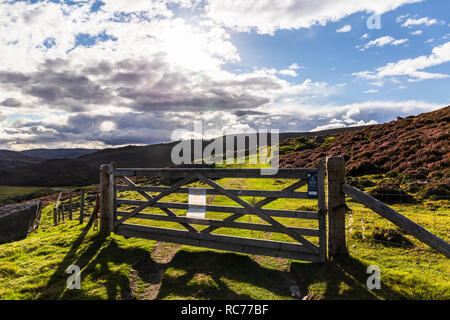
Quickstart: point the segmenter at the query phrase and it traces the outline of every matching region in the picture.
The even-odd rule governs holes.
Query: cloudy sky
[[[173,132],[180,129],[193,130],[193,120],[202,120],[205,128],[240,132],[250,129],[277,129],[281,131],[303,131],[388,122],[399,116],[413,115],[450,105],[450,4],[448,0],[253,0],[160,0],[16,1],[0,0],[0,149],[20,150],[41,147],[105,147],[170,141]],[[379,14],[381,25],[377,28],[373,13]]]

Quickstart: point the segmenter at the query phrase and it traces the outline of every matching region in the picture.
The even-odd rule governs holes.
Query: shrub
[[[279,154],[282,155],[288,154],[294,152],[295,150],[293,146],[291,145],[284,145],[279,147]]]
[[[372,161],[367,159],[368,160],[362,160],[357,162],[352,165],[349,166],[348,170],[348,174],[352,176],[357,176],[374,173],[382,173],[382,171],[379,166],[375,165]]]
[[[361,190],[365,190],[365,188],[370,187],[372,187],[376,185],[374,182],[368,179],[360,179],[354,178],[356,179],[351,179],[346,182],[350,185]]]
[[[369,191],[370,195],[379,200],[388,204],[403,203],[414,203],[417,201],[413,197],[400,188],[400,183],[388,180],[380,182],[376,187]]]
[[[381,241],[386,244],[388,243],[392,244],[403,245],[413,246],[413,243],[406,238],[399,230],[386,228],[379,229],[378,227],[373,231],[372,235],[374,240]]]
[[[427,198],[449,197],[450,193],[450,185],[449,180],[441,180],[443,181],[433,182],[428,182],[424,184],[420,192],[419,193],[422,197]]]

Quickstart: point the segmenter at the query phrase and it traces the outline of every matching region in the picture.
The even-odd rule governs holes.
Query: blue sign
[[[318,181],[317,174],[315,173],[309,173],[308,176],[308,198],[313,199],[317,199],[318,197]]]

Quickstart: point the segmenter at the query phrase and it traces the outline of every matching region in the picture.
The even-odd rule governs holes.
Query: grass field
[[[24,240],[0,245],[0,299],[280,299],[293,299],[289,287],[299,286],[302,297],[306,296],[310,299],[450,299],[450,266],[447,258],[409,236],[405,236],[405,241],[409,241],[407,246],[381,242],[373,238],[373,233],[384,229],[395,229],[393,225],[356,203],[347,201],[353,213],[347,214],[349,257],[322,264],[314,264],[277,258],[248,255],[162,243],[113,235],[106,240],[91,229],[74,221],[52,226],[51,206],[44,208],[40,229]],[[449,201],[430,201],[412,205],[392,205],[415,222],[417,218],[423,226],[449,242]],[[262,189],[280,190],[291,182],[286,179],[222,179],[217,182],[227,188]],[[263,239],[291,241],[289,237],[282,234],[222,228],[215,233]],[[310,210],[316,210],[316,201],[284,199],[271,203],[267,208]],[[70,290],[66,288],[66,268],[74,263],[82,269],[80,290]],[[381,267],[381,290],[369,290],[365,284],[369,275],[365,272],[370,264]],[[318,222],[288,218],[276,218],[280,222],[292,226],[316,228]],[[179,224],[136,219],[129,222],[182,229]],[[215,205],[236,205],[224,196],[208,196],[208,203]],[[172,194],[162,201],[187,202],[187,194]],[[122,192],[118,197],[130,199],[144,199],[136,192]],[[264,223],[255,216],[244,216],[237,221]],[[207,218],[223,219],[227,214],[207,213]],[[254,203],[258,198],[243,197],[247,202]],[[157,209],[149,209],[144,211],[163,214]],[[201,183],[195,182],[189,186],[204,187]],[[180,215],[184,215],[186,210],[173,210]],[[206,227],[194,225],[199,230]],[[307,238],[316,243],[316,238]],[[120,207],[124,211],[132,208]]]
[[[0,186],[0,206],[13,203],[20,202],[51,194],[56,192],[53,190],[48,188],[38,187],[27,187],[5,186]]]

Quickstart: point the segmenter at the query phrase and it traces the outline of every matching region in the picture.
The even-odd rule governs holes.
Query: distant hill
[[[448,176],[449,156],[448,144],[449,140],[450,106],[437,111],[403,119],[380,125],[334,129],[317,132],[280,133],[280,165],[284,167],[308,167],[315,166],[319,160],[329,155],[344,155],[348,161],[347,165],[348,173],[352,175],[359,175],[373,173],[409,174],[417,177]],[[100,165],[114,161],[120,167],[166,167],[173,166],[171,159],[171,151],[176,142],[143,146],[131,146],[106,149],[81,156],[75,159],[52,159],[15,168],[0,169],[0,185],[21,186],[80,186],[98,183]],[[204,141],[203,146],[207,145],[210,141]],[[37,151],[33,156],[40,155]]]
[[[87,149],[83,148],[65,149],[46,149],[40,148],[42,149],[35,149],[20,151],[21,154],[32,157],[41,161],[53,159],[61,159],[65,158],[74,159],[84,155],[91,154],[100,150],[98,149]]]
[[[93,184],[98,182],[99,170],[100,165],[114,161],[121,166],[128,167],[163,167],[171,165],[171,151],[173,144],[161,144],[145,146],[129,146],[120,148],[100,150],[91,154],[81,156],[76,159],[53,159],[30,165],[24,167],[0,169],[0,185],[21,186],[77,186]]]
[[[51,159],[40,162],[37,158],[45,154],[45,149],[30,150],[18,154],[29,157],[31,163],[26,164],[12,168],[0,168],[0,185],[17,186],[41,186],[45,187],[62,186],[77,186],[88,185],[98,183],[99,177],[99,169],[100,165],[105,163],[116,162],[119,167],[166,167],[173,166],[171,159],[172,148],[178,142],[174,142],[143,146],[130,146],[105,149],[84,155],[82,155],[75,159],[66,158],[64,159]],[[302,132],[280,133],[280,141],[292,137],[309,136],[325,136],[351,130],[357,130],[357,127],[349,128],[335,129],[319,132]],[[60,152],[55,152],[53,156],[57,156],[66,152],[66,155],[75,155],[66,149],[60,149]],[[75,149],[81,152],[87,152],[92,151],[87,149]],[[203,141],[203,147],[210,143],[210,141]],[[191,153],[191,158],[194,158]],[[193,140],[191,144],[193,147]]]
[[[37,159],[33,157],[25,155],[19,152],[6,150],[0,150],[0,168],[17,167],[27,166],[28,165],[39,162],[39,159]]]
[[[0,150],[0,168],[9,168],[22,167],[38,163],[46,160],[55,159],[61,159],[65,158],[72,159],[78,158],[80,156],[92,153],[98,151],[98,149],[87,149],[79,148],[77,149],[36,149],[21,151]]]
[[[308,139],[289,139],[282,143],[280,150],[280,166],[285,167],[308,167],[315,166],[320,159],[324,160],[326,156],[339,155],[344,156],[347,162],[347,174],[354,176],[379,173],[416,179],[435,178],[450,178],[450,106],[436,111],[400,119],[388,123],[367,127],[354,131],[341,133],[324,138],[319,136]]]

